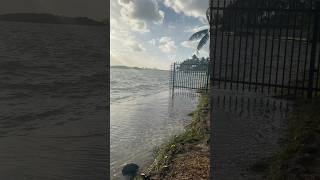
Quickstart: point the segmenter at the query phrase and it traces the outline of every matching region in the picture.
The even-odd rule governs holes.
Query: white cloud
[[[154,39],[149,40],[151,41],[147,41],[154,46],[156,45],[156,40]]]
[[[180,44],[184,47],[187,48],[194,50],[193,54],[194,53],[196,52],[196,50],[197,46],[199,42],[197,41],[184,41]],[[208,56],[209,55],[208,46],[209,43],[208,43],[199,51],[200,55],[204,56]]]
[[[111,19],[110,22],[111,27],[110,30],[111,45],[111,49],[116,48],[120,49],[124,49],[126,48],[133,51],[140,52],[145,51],[145,49],[135,38],[129,31],[130,30],[126,29],[121,20]]]
[[[122,41],[127,39],[130,35],[130,34],[129,30],[125,27],[123,22],[119,19],[111,18],[110,21],[110,36],[111,40],[115,40]]]
[[[111,49],[110,53],[111,57],[111,65],[124,65],[128,66],[145,67],[154,68],[165,69],[169,69],[170,67],[171,61],[172,60],[167,57],[158,57],[151,55],[146,52],[138,52],[140,53],[134,52],[130,53],[130,55],[127,54],[122,51],[114,50]]]
[[[169,24],[168,27],[170,29],[175,29],[176,27],[176,26]]]
[[[163,22],[164,16],[164,12],[159,9],[158,2],[155,0],[118,0],[119,5],[121,6],[120,13],[122,18],[129,24],[131,29],[135,31],[142,32],[149,32],[148,24],[150,23],[157,24],[162,24]]]
[[[209,5],[208,0],[164,0],[164,4],[168,7],[172,8],[176,13],[181,13],[187,16],[189,16],[201,19],[203,21],[205,21],[206,18],[205,13],[206,15],[206,11]]]
[[[145,49],[141,44],[136,41],[132,39],[131,40],[127,40],[125,43],[127,47],[134,51],[141,52],[141,51],[145,51]]]
[[[200,30],[209,29],[209,26],[207,25],[203,25],[205,26],[198,26],[191,28],[190,27],[185,30],[185,32],[190,32],[194,33],[200,31]]]
[[[161,37],[159,41],[160,45],[159,46],[160,50],[164,52],[165,53],[172,53],[176,52],[177,48],[174,41],[169,37],[162,37],[162,39]]]
[[[182,46],[187,48],[196,49],[198,42],[196,41],[183,41],[181,44]]]

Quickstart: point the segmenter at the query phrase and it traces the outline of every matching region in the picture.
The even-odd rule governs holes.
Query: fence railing
[[[221,0],[217,0],[212,9],[212,17],[220,17],[220,20],[216,20],[210,25],[214,32],[211,36],[210,48],[212,62],[213,80],[213,87],[221,89],[229,89],[239,91],[249,91],[265,93],[273,95],[290,96],[304,95],[309,97],[317,95],[320,91],[320,47],[319,43],[320,21],[320,11],[319,4],[313,5],[309,7],[302,7],[288,0],[289,6],[282,6],[270,0],[261,1],[257,0],[245,0],[241,1]]]
[[[205,63],[190,63],[180,62],[176,62],[171,65],[170,74],[170,88],[173,90],[177,88],[184,89],[191,89],[195,90],[208,91],[209,87],[209,67],[207,62]]]

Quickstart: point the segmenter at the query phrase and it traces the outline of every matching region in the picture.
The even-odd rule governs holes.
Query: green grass
[[[203,93],[200,98],[199,103],[196,110],[188,115],[192,116],[192,122],[186,127],[184,132],[178,135],[173,136],[168,142],[161,146],[154,149],[154,154],[155,160],[151,166],[147,169],[146,174],[158,174],[162,175],[167,173],[167,170],[169,170],[170,164],[173,158],[178,154],[183,153],[187,150],[185,144],[192,144],[200,141],[208,137],[209,137],[209,131],[206,127],[206,119],[208,111],[209,105],[209,97]]]
[[[289,178],[293,176],[297,177],[302,175],[306,175],[319,174],[320,172],[314,172],[313,167],[318,166],[319,168],[319,164],[313,164],[316,162],[312,159],[319,158],[320,126],[320,113],[319,109],[320,105],[320,98],[309,100],[296,100],[294,111],[288,121],[288,127],[283,142],[283,146],[280,152],[270,159],[269,162],[268,179],[275,180],[279,180]]]

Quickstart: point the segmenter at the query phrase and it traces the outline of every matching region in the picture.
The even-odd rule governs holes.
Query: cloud
[[[162,39],[161,37],[159,41],[160,45],[159,46],[160,50],[164,52],[165,53],[172,53],[176,52],[177,48],[174,41],[169,37],[162,37]]]
[[[198,42],[196,41],[183,41],[181,44],[182,46],[187,48],[196,49]]]
[[[164,0],[164,4],[168,7],[172,8],[176,13],[179,13],[183,14],[187,16],[198,18],[203,21],[207,20],[206,19],[206,15],[205,17],[206,11],[209,5],[208,0]]]
[[[156,40],[154,39],[149,40],[151,41],[147,41],[154,46],[155,46],[156,42]]]
[[[111,27],[110,30],[111,45],[111,49],[115,48],[122,49],[126,48],[133,51],[140,52],[145,51],[145,49],[136,39],[128,30],[124,25],[123,27],[123,22],[120,21],[115,19],[111,19],[110,22]]]
[[[129,40],[125,43],[131,50],[139,52],[145,51],[145,49],[141,44],[136,41],[132,39],[130,40]]]
[[[200,31],[200,30],[209,29],[209,25],[206,25],[202,26],[198,26],[191,28],[190,27],[185,30],[185,32],[190,32],[194,33]]]
[[[170,29],[175,29],[176,27],[176,26],[169,24],[168,27]]]
[[[120,13],[122,18],[127,21],[127,22],[132,30],[140,32],[149,32],[148,24],[150,23],[157,24],[162,24],[163,22],[164,16],[164,12],[159,9],[158,1],[154,0],[118,0],[119,5],[121,6]]]
[[[121,52],[123,51],[112,50],[112,48],[110,52],[111,60],[111,65],[122,65],[139,67],[143,67],[156,68],[169,70],[171,62],[169,58],[164,56],[163,57],[159,57],[149,54],[146,52],[139,53],[133,52],[129,55],[126,53]]]
[[[196,48],[199,42],[197,41],[184,41],[180,44],[184,47],[187,48],[194,50],[193,54],[194,53],[196,52]],[[200,55],[204,56],[208,56],[209,55],[208,46],[209,43],[208,43],[199,51]]]

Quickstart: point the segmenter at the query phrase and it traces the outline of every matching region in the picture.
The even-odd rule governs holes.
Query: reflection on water
[[[191,119],[187,114],[194,110],[197,104],[197,95],[184,91],[176,92],[174,98],[171,98],[169,91],[164,91],[159,93],[147,96],[144,96],[131,101],[116,103],[111,106],[111,179],[121,179],[121,167],[126,163],[136,163],[142,168],[153,162],[152,152],[153,148],[160,145],[166,141],[172,136],[181,132]]]
[[[221,110],[231,112],[242,112],[238,115],[243,115],[244,113],[248,114],[252,113],[257,109],[269,111],[278,111],[284,113],[282,114],[287,114],[292,108],[292,101],[287,100],[283,99],[278,99],[271,97],[266,96],[263,94],[255,93],[241,92],[237,91],[237,92],[229,90],[222,90],[214,89],[212,92],[213,102],[212,100],[214,110]]]
[[[285,100],[268,97],[261,94],[227,90],[212,90],[213,101],[212,122],[213,142],[212,144],[214,164],[213,169],[214,179],[234,179],[264,179],[260,175],[249,170],[252,165],[264,158],[269,158],[279,150],[279,140],[283,134],[283,129],[286,128],[286,120],[292,108],[292,102]]]

